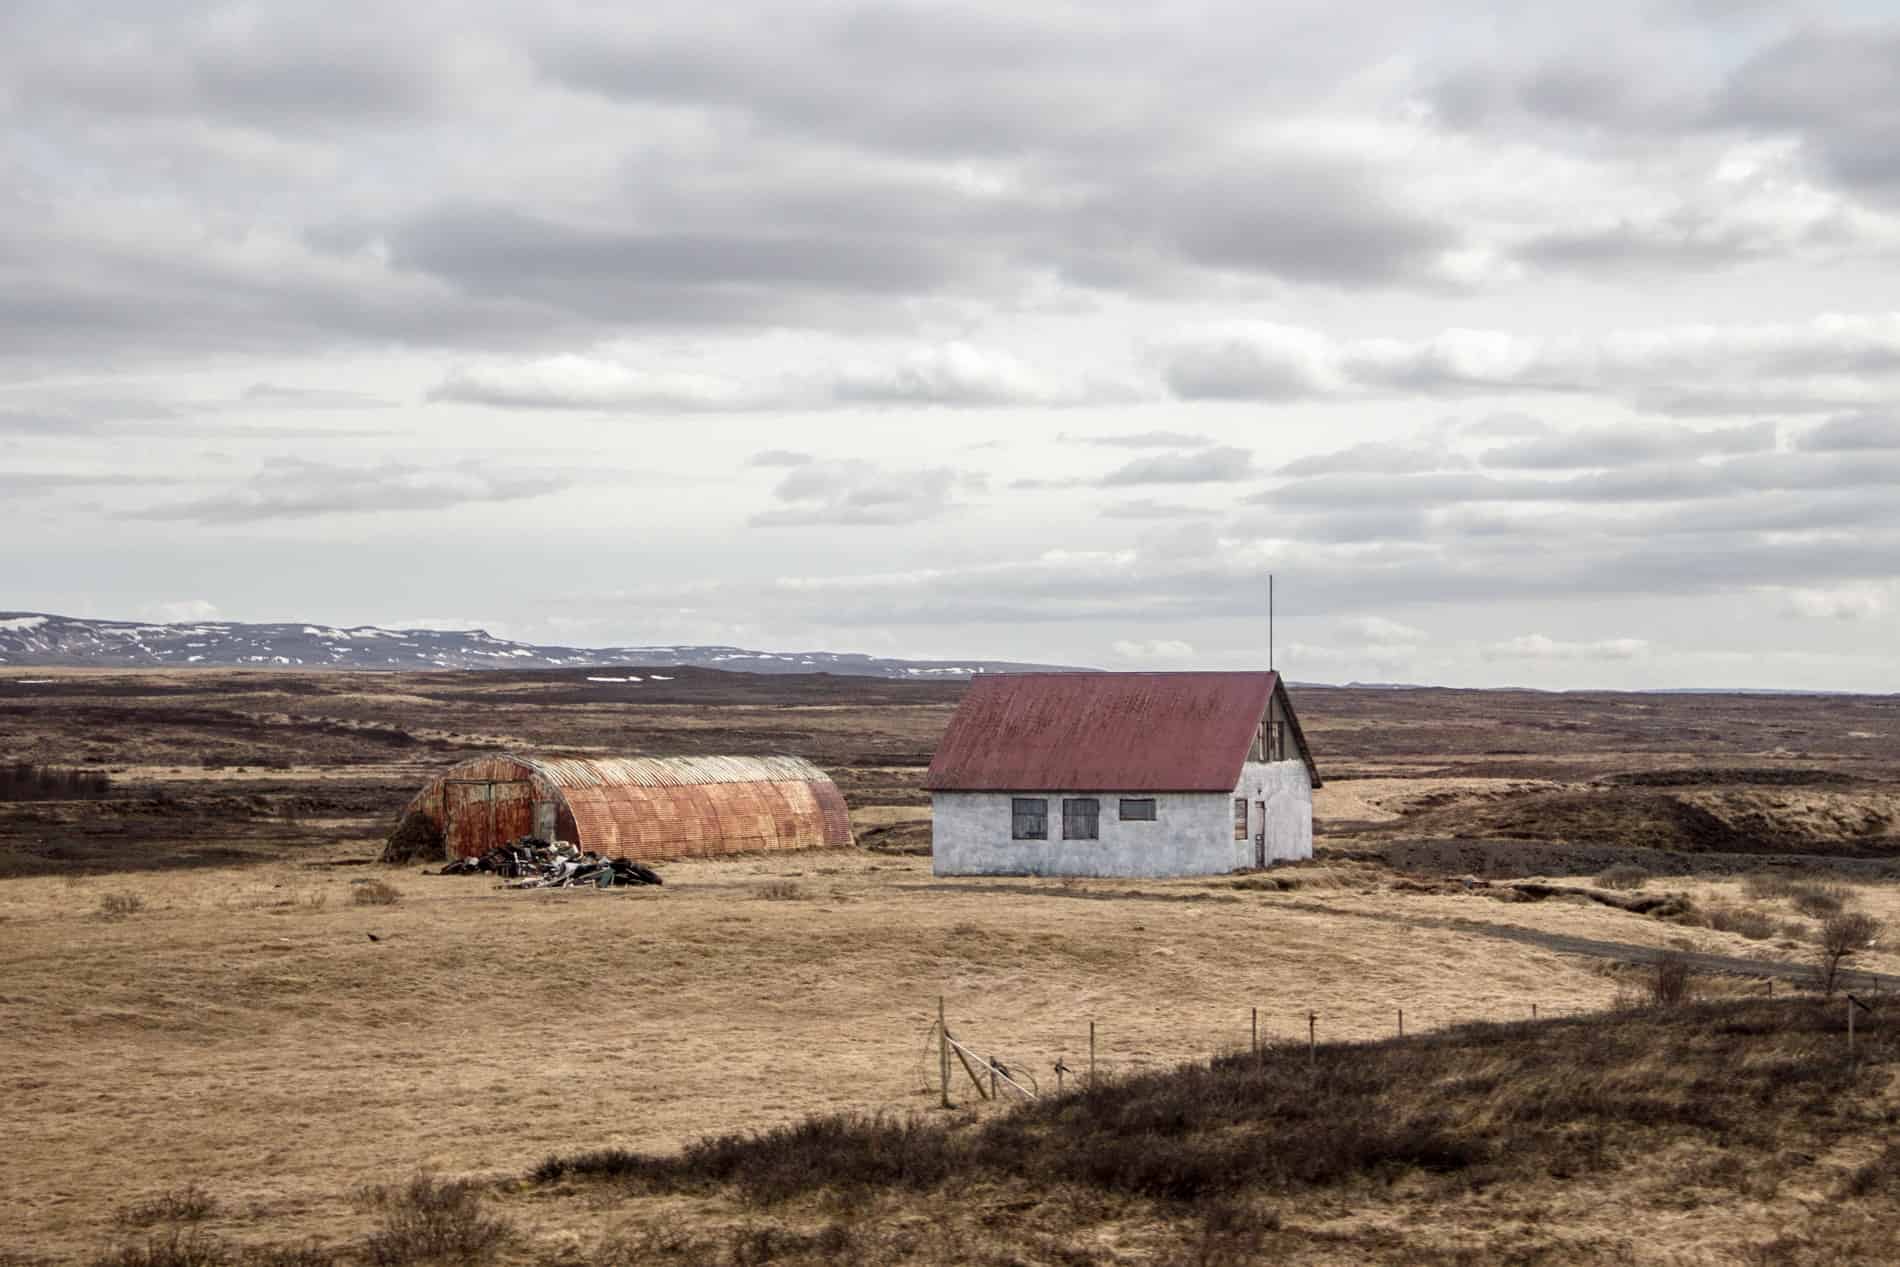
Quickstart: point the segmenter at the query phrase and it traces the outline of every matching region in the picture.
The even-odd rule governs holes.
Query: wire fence
[[[929,1026],[916,1068],[923,1091],[938,1097],[942,1107],[952,1107],[958,1094],[971,1095],[984,1102],[1025,1102],[1103,1081],[1166,1070],[1187,1063],[1248,1053],[1317,1060],[1322,1047],[1335,1042],[1359,1042],[1422,1037],[1430,1032],[1474,1024],[1533,1024],[1609,1016],[1642,1004],[1626,995],[1606,1006],[1525,1002],[1518,1008],[1447,1017],[1439,1010],[1390,1009],[1390,1029],[1384,1034],[1366,1034],[1363,1010],[1352,1014],[1349,1034],[1327,1033],[1327,1014],[1313,1008],[1296,1014],[1304,1035],[1293,1037],[1284,1030],[1263,1033],[1262,1020],[1283,1025],[1290,1018],[1283,1008],[1268,1014],[1253,1006],[1240,1013],[1234,1041],[1177,1053],[1129,1055],[1114,1048],[1110,1028],[1090,1019],[1085,1041],[1079,1032],[1073,1057],[1067,1047],[1037,1062],[1019,1050],[1006,1060],[993,1049],[978,1051],[979,1041],[950,1028],[941,996],[937,1017]],[[1843,980],[1844,990],[1825,996],[1845,1007],[1847,1046],[1854,1050],[1857,1031],[1866,1031],[1894,995],[1871,975],[1860,990]],[[1726,996],[1800,997],[1805,993],[1769,977],[1759,990]],[[1051,1075],[1047,1084],[1036,1077],[1038,1067]]]

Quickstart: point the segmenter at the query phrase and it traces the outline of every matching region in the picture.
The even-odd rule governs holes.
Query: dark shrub
[[[1837,985],[1839,974],[1844,961],[1870,947],[1881,931],[1881,922],[1865,913],[1844,911],[1829,918],[1823,923],[1818,953],[1822,974],[1823,991],[1831,997]]]
[[[196,1229],[185,1231],[174,1229],[167,1233],[152,1237],[142,1244],[126,1245],[95,1257],[92,1267],[227,1267],[235,1262],[235,1256],[227,1242]]]
[[[213,1216],[218,1208],[216,1200],[197,1183],[191,1183],[125,1207],[119,1214],[119,1222],[127,1226],[147,1227],[166,1222],[179,1223],[203,1221]]]
[[[364,1258],[374,1267],[405,1267],[413,1263],[445,1262],[464,1265],[482,1263],[493,1257],[515,1233],[510,1222],[484,1213],[480,1192],[470,1183],[441,1180],[427,1174],[419,1174],[404,1186],[373,1189],[364,1194],[366,1204],[382,1213],[382,1225],[364,1241]]]
[[[381,861],[390,864],[400,864],[420,860],[436,861],[444,857],[445,843],[441,831],[432,819],[420,811],[409,812],[386,839]]]
[[[109,795],[112,782],[106,771],[34,765],[29,762],[0,766],[0,801],[23,801],[97,799]]]
[[[1659,1007],[1677,1007],[1689,1000],[1692,993],[1692,973],[1688,962],[1683,956],[1670,952],[1660,956],[1653,965],[1649,985],[1651,1003]]]
[[[1625,863],[1612,866],[1598,875],[1597,882],[1602,886],[1613,889],[1634,890],[1643,888],[1652,877],[1648,870],[1638,865]]]

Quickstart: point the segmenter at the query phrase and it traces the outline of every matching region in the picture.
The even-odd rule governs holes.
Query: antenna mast
[[[1269,670],[1273,671],[1275,666],[1274,659],[1274,576],[1270,572],[1269,577]]]

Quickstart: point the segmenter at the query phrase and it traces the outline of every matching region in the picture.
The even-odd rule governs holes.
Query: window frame
[[[1100,798],[1096,797],[1062,797],[1063,840],[1100,840]],[[1071,824],[1082,817],[1082,807],[1087,807],[1086,817],[1089,830],[1087,835],[1072,833]]]
[[[1048,837],[1048,797],[1012,797],[1012,841],[1046,841]],[[1034,831],[1026,830],[1025,824],[1028,820],[1039,824]]]
[[[1234,833],[1233,840],[1238,841],[1245,841],[1249,839],[1249,807],[1247,797],[1234,797],[1233,801],[1234,807]]]
[[[1153,797],[1120,797],[1118,801],[1118,821],[1127,822],[1151,822],[1158,821],[1158,806],[1157,799]],[[1130,814],[1129,806],[1146,807],[1146,814]]]

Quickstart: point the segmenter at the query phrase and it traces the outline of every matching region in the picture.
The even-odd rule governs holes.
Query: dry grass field
[[[0,761],[109,771],[102,796],[0,802],[0,1083],[10,1198],[0,1216],[0,1263],[381,1262],[422,1261],[391,1238],[405,1219],[510,1232],[435,1244],[436,1260],[590,1264],[653,1262],[1836,1262],[1900,1212],[1900,1181],[1881,1149],[1896,1112],[1885,1007],[1863,1020],[1857,1062],[1842,1064],[1844,1017],[1746,972],[1699,976],[1700,1006],[1663,1012],[1637,1008],[1654,977],[1641,952],[1676,949],[1784,964],[1810,964],[1823,921],[1842,906],[1900,923],[1900,700],[1306,689],[1295,697],[1325,774],[1316,862],[1257,876],[1173,881],[933,880],[920,769],[960,692],[956,685],[679,672],[663,683],[592,684],[579,674],[34,673],[40,685],[0,681]],[[663,866],[663,889],[529,892],[372,864],[382,831],[426,773],[465,754],[507,746],[587,752],[799,752],[835,772],[864,849]],[[1021,1119],[958,1088],[956,1113],[938,1110],[930,1026],[941,994],[958,1036],[1054,1089],[1056,1060],[1084,1069],[1094,1020],[1103,1092]],[[1137,1165],[1078,1170],[1058,1157],[1111,1156],[1115,1120],[1135,1139],[1260,1140],[1314,1161],[1239,1183],[1204,1155],[1180,1162],[1205,1200]],[[841,1112],[926,1124],[895,1145],[869,1128],[732,1144],[723,1156],[527,1178],[545,1159],[607,1149],[660,1158],[711,1134],[770,1130]],[[1170,1069],[1236,1055],[1179,1105]],[[767,1193],[745,1183],[791,1156],[812,1180]],[[1635,948],[1606,958],[1561,952],[1536,939],[1567,937]],[[1603,895],[1683,898],[1658,916],[1604,904]],[[1854,969],[1900,974],[1891,940],[1852,959]],[[1065,1132],[1080,1132],[1032,1173],[1017,1163]],[[421,1170],[479,1185],[401,1189]],[[1297,1104],[1333,1104],[1325,1123],[1294,1124]],[[1318,1066],[1306,1069],[1309,1012],[1324,1044]],[[1254,1007],[1269,1056],[1247,1058]]]

